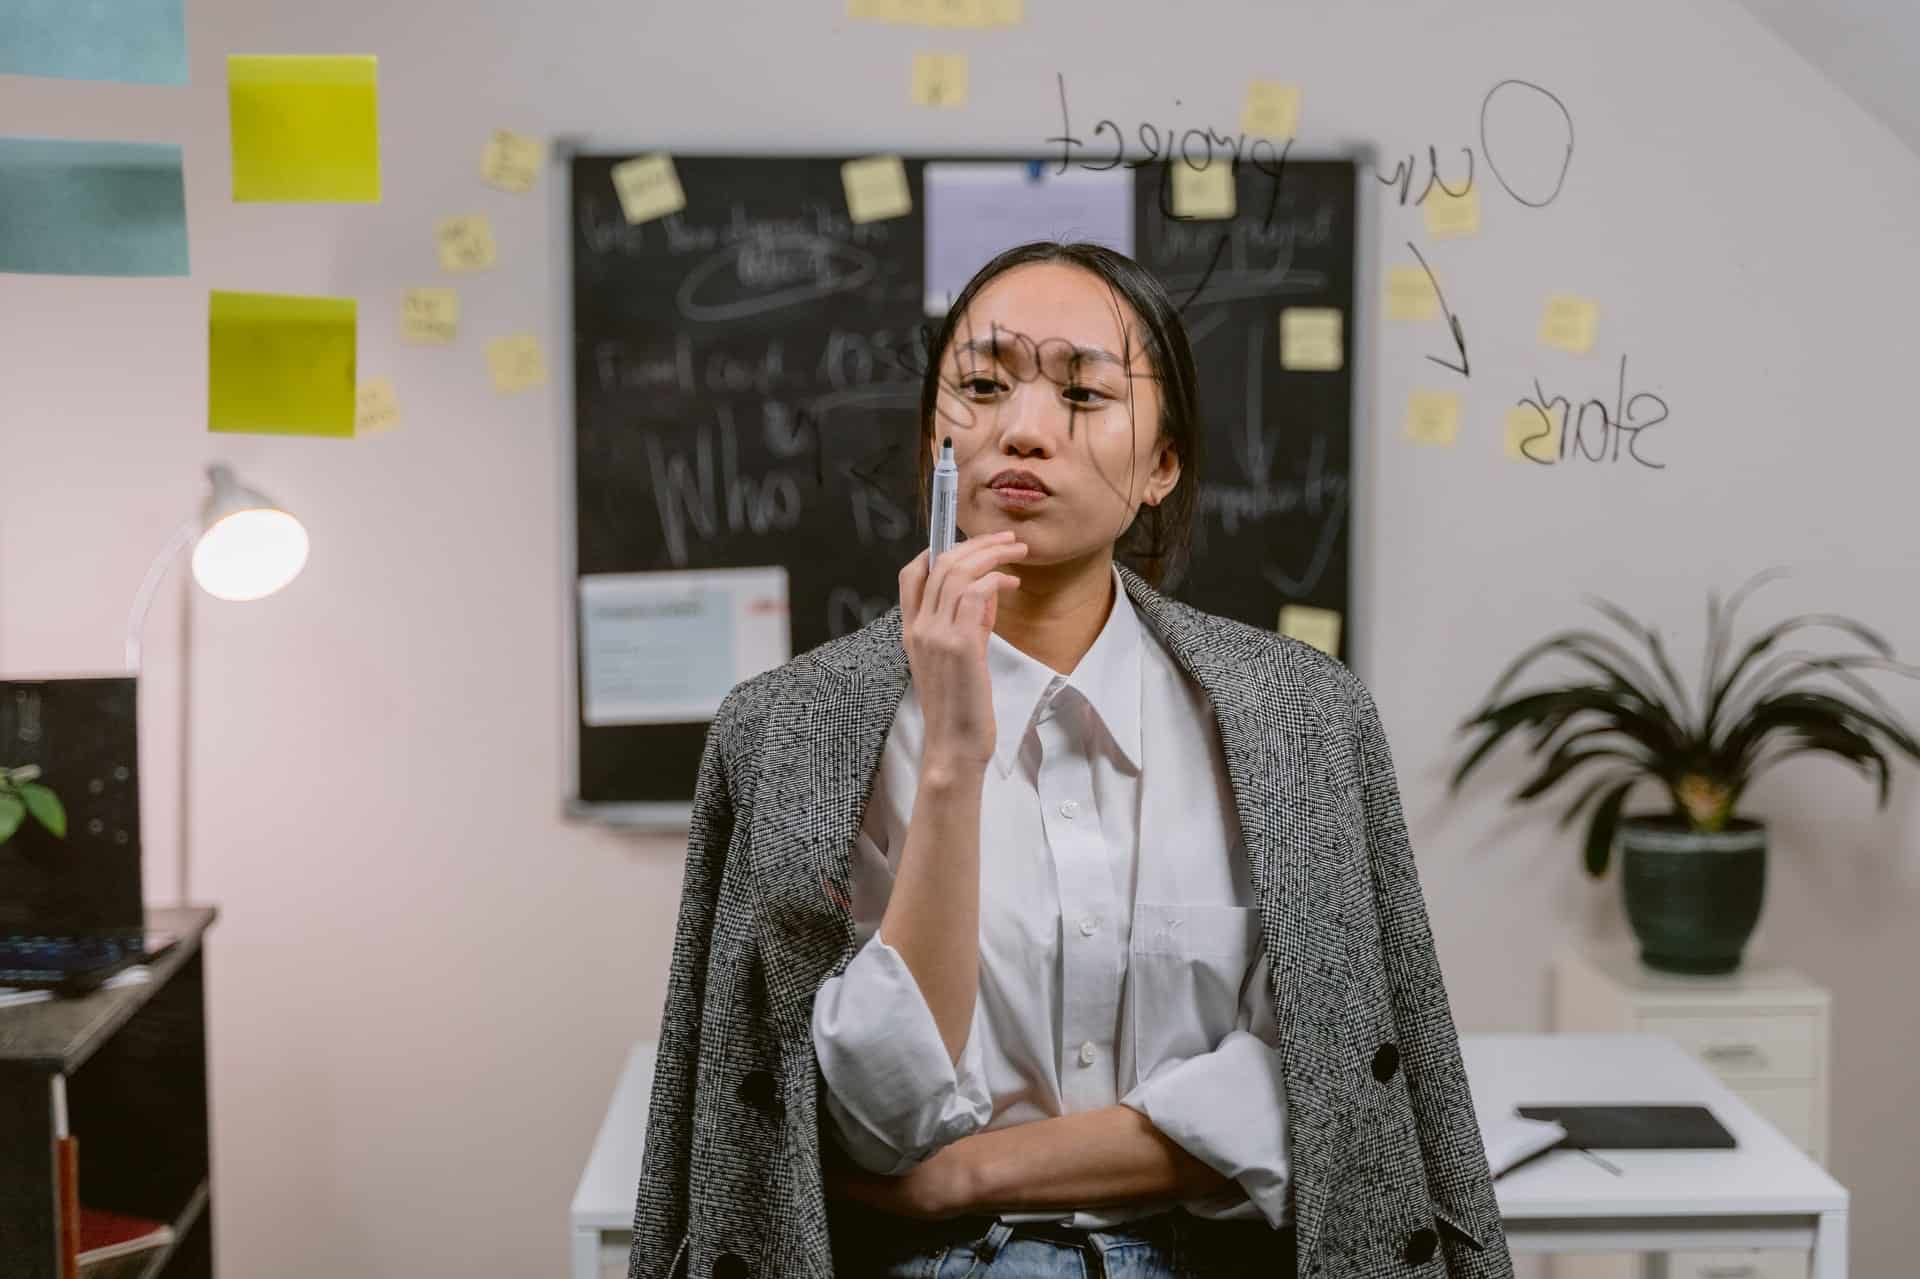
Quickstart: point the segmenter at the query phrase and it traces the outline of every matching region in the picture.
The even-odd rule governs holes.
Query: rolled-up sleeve
[[[1241,986],[1237,1025],[1210,1052],[1161,1062],[1119,1101],[1145,1115],[1156,1128],[1194,1157],[1237,1183],[1239,1190],[1184,1202],[1192,1214],[1212,1218],[1264,1218],[1272,1228],[1281,1229],[1289,1220],[1288,1193],[1291,1182],[1284,1069],[1268,993],[1268,964],[1263,947],[1258,949]]]
[[[825,1109],[840,1143],[858,1166],[882,1175],[903,1175],[943,1146],[982,1130],[992,1118],[992,1103],[985,1082],[977,1011],[958,1065],[951,1061],[939,1028],[906,961],[875,931],[840,974],[825,981],[815,996],[810,1029],[826,1088]]]

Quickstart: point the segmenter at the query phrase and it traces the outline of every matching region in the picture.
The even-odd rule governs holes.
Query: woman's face
[[[982,288],[967,308],[944,355],[931,450],[936,461],[943,437],[951,436],[958,473],[956,525],[970,538],[1012,528],[1030,551],[1007,570],[1080,558],[1109,547],[1126,531],[1143,501],[1158,502],[1176,485],[1180,465],[1170,443],[1159,443],[1160,400],[1141,326],[1131,308],[1096,275],[1072,265],[1036,262],[1007,271]],[[996,488],[996,478],[1020,470],[1036,479]]]

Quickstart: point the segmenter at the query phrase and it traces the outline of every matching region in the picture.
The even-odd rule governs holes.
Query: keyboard
[[[138,934],[79,936],[24,934],[0,936],[0,987],[53,989],[62,993],[76,993],[94,989],[108,978],[125,968],[152,960],[175,941],[171,933],[147,932]]]

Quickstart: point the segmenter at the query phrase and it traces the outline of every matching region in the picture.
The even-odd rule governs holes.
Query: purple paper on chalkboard
[[[1134,182],[1130,169],[1099,171],[1075,168],[1062,175],[1049,170],[1036,181],[1030,162],[929,162],[924,166],[925,238],[925,314],[940,317],[973,274],[999,252],[1034,239],[1079,240],[1097,242],[1132,257],[1134,251]]]

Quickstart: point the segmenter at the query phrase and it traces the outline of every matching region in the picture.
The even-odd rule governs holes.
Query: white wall
[[[1446,345],[1438,323],[1386,328],[1376,363],[1379,417],[1361,430],[1355,661],[1388,720],[1449,986],[1464,1029],[1537,1028],[1546,1018],[1544,958],[1563,932],[1624,933],[1615,877],[1591,884],[1552,809],[1508,809],[1519,758],[1455,801],[1443,784],[1462,747],[1450,734],[1512,654],[1552,629],[1591,618],[1590,591],[1660,622],[1692,672],[1706,591],[1778,562],[1798,571],[1754,601],[1755,621],[1818,608],[1855,615],[1920,654],[1912,493],[1920,442],[1909,423],[1920,160],[1731,3],[1191,4],[1168,10],[1035,0],[1021,30],[950,34],[845,22],[832,0],[790,5],[190,0],[191,87],[171,89],[0,79],[8,132],[184,142],[195,269],[190,280],[124,282],[8,277],[0,286],[0,670],[86,672],[119,665],[126,608],[152,553],[197,497],[203,463],[224,458],[303,515],[315,544],[305,576],[268,604],[194,606],[193,895],[223,910],[208,944],[219,1263],[227,1274],[528,1275],[560,1271],[568,1198],[628,1044],[656,1032],[682,867],[680,843],[562,824],[561,457],[564,424],[545,398],[498,399],[486,383],[483,339],[529,327],[555,338],[548,205],[483,188],[474,171],[485,132],[594,133],[690,150],[1030,148],[1060,130],[1054,73],[1066,71],[1078,130],[1103,117],[1236,127],[1244,82],[1262,76],[1305,87],[1301,148],[1366,138],[1392,155],[1476,145],[1481,96],[1507,76],[1547,85],[1573,112],[1578,147],[1560,200],[1531,211],[1486,184],[1478,239],[1432,242],[1415,209],[1383,208],[1382,263],[1421,243],[1467,328],[1474,376],[1461,385],[1422,358]],[[1903,767],[1888,811],[1848,769],[1805,761],[1774,773],[1750,808],[1776,825],[1772,881],[1754,955],[1799,965],[1835,990],[1833,1172],[1854,1190],[1855,1274],[1906,1270],[1920,1014],[1907,980],[1920,958],[1920,776]],[[209,435],[205,429],[205,296],[215,287],[351,295],[362,303],[361,369],[397,382],[405,421],[397,434],[352,441]],[[230,52],[378,53],[386,197],[379,207],[233,205],[228,198],[224,56]],[[1522,466],[1500,457],[1501,415],[1540,378],[1552,394],[1611,399],[1622,352],[1632,391],[1657,391],[1672,413],[1642,447],[1666,466]],[[143,708],[149,901],[173,900],[177,592],[166,589],[151,619]],[[403,287],[439,283],[432,219],[479,209],[495,220],[500,269],[462,281],[464,336],[452,351],[400,346],[395,311]],[[946,114],[905,107],[910,53],[921,48],[972,52],[972,106]],[[1411,389],[1461,386],[1469,397],[1460,446],[1446,451],[1401,442],[1399,406]],[[1542,350],[1534,332],[1548,290],[1584,292],[1603,304],[1599,346],[1585,357]],[[1881,683],[1911,717],[1920,685]]]

